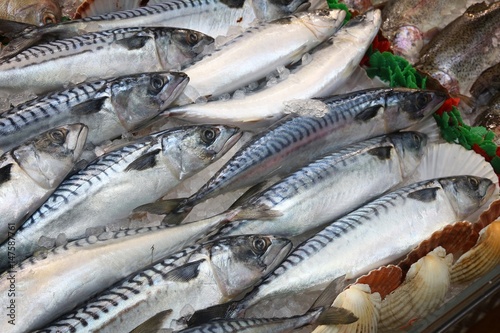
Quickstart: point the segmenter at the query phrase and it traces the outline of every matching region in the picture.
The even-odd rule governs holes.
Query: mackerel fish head
[[[159,72],[155,73],[145,73],[116,79],[110,82],[110,101],[120,121],[124,128],[130,131],[142,123],[156,116],[165,109],[176,99],[183,90],[189,81],[187,75],[181,72]]]
[[[412,174],[421,161],[427,146],[427,135],[422,133],[408,131],[410,132],[404,132],[392,134],[388,136],[394,145],[396,151],[401,160],[402,174],[404,178],[405,178]]]
[[[250,235],[240,236],[222,238],[214,242],[210,252],[210,260],[212,268],[222,294],[228,299],[232,299],[255,285],[276,267],[281,263],[291,250],[292,244],[289,240],[282,238],[277,238],[272,236]]]
[[[439,181],[445,192],[449,200],[452,204],[459,219],[464,219],[475,212],[492,196],[495,191],[497,186],[490,179],[472,176],[456,176],[439,179]]]
[[[162,152],[169,161],[170,165],[177,170],[179,179],[183,179],[191,175],[209,165],[223,155],[238,141],[242,134],[238,128],[224,125],[201,125],[181,127],[172,131],[168,131],[168,135],[162,136]]]
[[[293,13],[307,10],[312,4],[307,0],[252,0],[252,6],[255,14],[258,20],[263,21],[271,21],[289,15]]]
[[[336,10],[321,9],[311,12],[301,12],[294,15],[300,19],[301,23],[308,27],[318,38],[322,40],[331,35],[340,28],[346,15],[346,12],[342,10]],[[321,36],[325,36],[325,38],[320,38]],[[277,20],[277,22],[281,20]]]
[[[45,132],[33,139],[14,149],[12,153],[21,168],[38,184],[42,187],[48,189],[53,188],[58,185],[71,169],[82,153],[84,145],[86,141],[88,129],[86,125],[77,123],[58,127]]]
[[[194,61],[198,56],[202,54],[206,46],[214,43],[214,38],[195,30],[175,28],[158,28],[156,32],[157,50],[164,69],[171,69],[171,64],[180,64],[182,69]]]

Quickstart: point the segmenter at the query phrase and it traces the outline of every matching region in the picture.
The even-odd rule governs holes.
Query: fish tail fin
[[[329,325],[350,324],[356,322],[358,319],[358,317],[354,315],[352,311],[339,307],[330,307],[325,310],[318,318],[316,323],[320,325]]]
[[[26,29],[36,27],[35,25],[9,20],[4,19],[0,19],[0,33],[9,38],[12,38],[19,34]]]

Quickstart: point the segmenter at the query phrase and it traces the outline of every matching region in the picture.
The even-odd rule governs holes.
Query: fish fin
[[[147,320],[138,326],[134,329],[129,332],[131,333],[148,333],[157,332],[168,332],[161,329],[163,323],[168,316],[173,312],[172,309],[168,309],[157,313],[157,314],[151,317]]]
[[[145,36],[138,35],[122,39],[115,42],[117,44],[129,50],[136,50],[142,48],[147,42],[147,41],[152,38],[149,36]]]
[[[199,273],[199,267],[205,259],[201,259],[184,265],[180,267],[176,268],[169,272],[164,276],[165,279],[176,282],[188,282],[197,277]]]
[[[471,96],[464,95],[460,94],[458,94],[457,97],[461,99],[459,100],[464,103],[469,107],[471,108],[471,109],[475,107],[477,103],[477,99]]]
[[[355,116],[355,120],[362,121],[367,121],[377,116],[378,112],[384,107],[380,105],[375,105],[365,109]]]
[[[259,206],[250,206],[250,207],[242,209],[231,218],[231,221],[242,220],[273,220],[271,219],[284,215],[281,211],[269,209],[267,207]]]
[[[385,146],[387,147],[379,147],[373,148],[367,151],[368,154],[378,157],[381,160],[385,160],[389,159],[391,155],[391,150],[394,148],[390,146]]]
[[[234,302],[226,302],[228,303],[219,304],[194,312],[187,322],[188,327],[198,326],[212,320],[221,319],[225,318],[228,309],[232,304]]]
[[[164,215],[169,213],[178,206],[180,202],[186,199],[184,198],[177,198],[175,199],[161,200],[151,203],[146,204],[139,206],[132,211],[135,212],[148,212],[152,214],[159,215]]]
[[[269,183],[268,179],[265,181],[261,182],[251,187],[240,196],[229,208],[230,209],[236,208],[237,207],[241,205],[251,197],[263,190]]]
[[[36,27],[36,25],[15,21],[3,19],[0,19],[0,33],[5,36],[9,38],[15,37],[17,35],[27,28],[31,28]]]
[[[407,197],[416,200],[423,202],[431,202],[436,200],[438,188],[436,187],[432,187],[434,188],[428,188],[417,190],[408,194]]]
[[[427,141],[428,145],[432,143],[444,142],[440,135],[441,132],[436,122],[433,117],[428,117],[420,122],[403,130],[406,131],[413,131],[425,134],[427,135]]]
[[[80,103],[71,108],[71,112],[76,115],[87,115],[95,113],[101,110],[102,106],[104,103],[107,97],[99,97],[101,98],[92,99],[82,103]]]
[[[11,178],[11,169],[13,165],[14,164],[10,163],[1,168],[0,169],[0,185],[5,182],[9,181]]]
[[[346,286],[345,274],[335,279],[331,282],[329,284],[318,297],[310,308],[311,309],[322,307],[330,307],[335,299],[342,291]]]
[[[163,226],[164,225],[168,225],[173,226],[181,224],[181,222],[185,219],[192,209],[193,208],[187,208],[180,212],[172,212],[167,214],[162,221]]]
[[[346,324],[350,324],[355,322],[359,319],[354,313],[349,310],[339,307],[328,307],[319,317],[316,323],[320,325],[331,325]]]
[[[153,168],[156,164],[156,155],[158,155],[161,151],[160,149],[156,149],[154,150],[144,154],[128,165],[125,169],[126,173],[128,171],[134,170],[141,171],[146,170],[150,168]]]

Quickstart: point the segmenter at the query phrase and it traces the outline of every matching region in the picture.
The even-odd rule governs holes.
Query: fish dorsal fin
[[[432,187],[434,188],[428,188],[417,190],[408,194],[407,197],[416,200],[424,202],[431,202],[435,200],[436,200],[438,188],[436,187]]]
[[[176,282],[188,282],[197,277],[199,273],[199,268],[200,264],[206,260],[202,259],[184,265],[180,267],[176,268],[169,272],[165,275],[165,279]]]
[[[10,163],[0,168],[0,185],[5,182],[9,181],[11,178],[11,169],[13,165],[14,164]]]
[[[330,307],[325,310],[319,317],[316,323],[320,325],[329,325],[350,324],[356,322],[359,318],[351,311],[340,307]]]
[[[134,170],[141,171],[146,170],[152,168],[156,165],[156,155],[160,154],[161,149],[156,149],[154,150],[146,153],[141,156],[131,163],[126,167],[125,171],[129,171]]]
[[[136,35],[131,37],[121,39],[115,42],[117,44],[129,50],[136,50],[142,48],[147,42],[152,37],[148,36],[140,35]]]
[[[377,116],[378,112],[384,106],[379,105],[375,105],[365,109],[359,113],[355,116],[355,120],[362,121],[367,121]]]
[[[228,303],[219,304],[200,310],[196,311],[189,319],[187,323],[188,326],[191,327],[200,325],[212,320],[221,319],[225,318],[228,309],[234,302],[226,302]]]
[[[172,332],[172,330],[165,330],[161,329],[161,327],[166,318],[173,312],[171,309],[167,309],[158,313],[141,324],[131,331],[129,333],[149,333],[156,332],[154,333],[162,332],[166,333],[167,332]]]
[[[107,97],[99,97],[101,98],[97,98],[86,101],[78,104],[71,108],[71,112],[76,115],[87,115],[99,112],[101,110],[104,103]]]

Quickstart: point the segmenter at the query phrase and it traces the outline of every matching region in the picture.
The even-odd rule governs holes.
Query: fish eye
[[[412,136],[413,136],[413,139],[416,145],[419,146],[421,145],[421,137],[418,135],[414,133]]]
[[[217,136],[217,132],[215,129],[209,128],[208,129],[204,129],[201,134],[201,140],[207,144],[210,144],[214,142]]]
[[[163,78],[157,75],[155,75],[151,77],[150,83],[151,87],[153,90],[158,92],[159,91],[163,88],[164,84]]]
[[[252,247],[254,251],[255,252],[259,254],[264,254],[267,249],[269,245],[269,244],[268,240],[262,237],[254,237],[252,241]]]
[[[50,137],[55,143],[60,144],[64,143],[65,141],[66,134],[61,130],[52,130],[49,134]]]
[[[187,39],[188,44],[193,45],[197,44],[199,40],[199,38],[197,34],[193,32],[188,32],[186,39]]]
[[[425,93],[423,94],[418,94],[416,101],[417,108],[420,109],[424,108],[429,103],[432,98],[429,94]]]
[[[471,177],[470,176],[468,180],[470,185],[471,185],[474,190],[477,190],[479,186],[479,181],[475,178]]]

